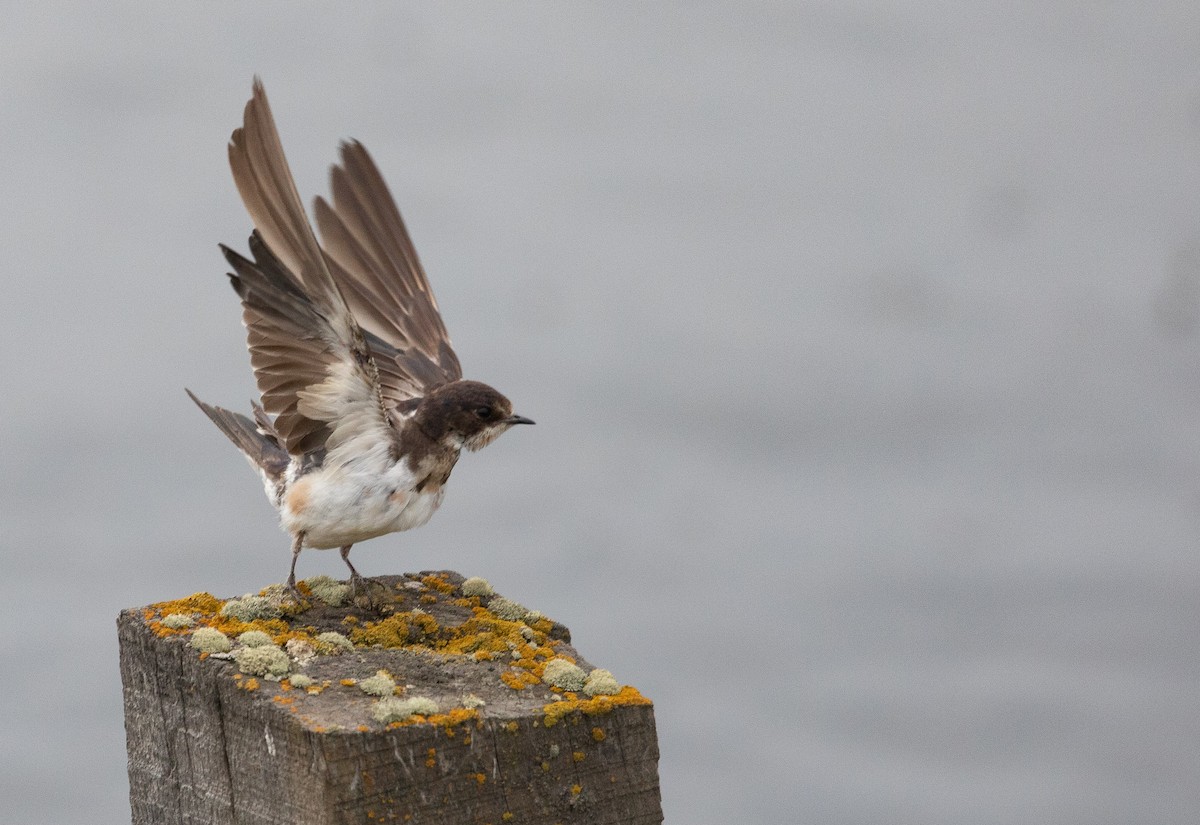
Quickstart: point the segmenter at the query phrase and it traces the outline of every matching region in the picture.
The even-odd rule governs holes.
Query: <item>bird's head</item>
[[[437,387],[424,397],[418,406],[414,416],[421,429],[433,440],[453,446],[474,451],[488,445],[512,426],[518,424],[534,424],[532,420],[512,413],[512,403],[497,390],[478,381],[459,380]]]

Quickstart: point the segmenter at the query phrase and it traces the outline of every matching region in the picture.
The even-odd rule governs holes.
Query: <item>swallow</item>
[[[429,283],[394,200],[370,155],[358,141],[343,142],[339,162],[331,168],[332,203],[318,196],[313,203],[319,242],[298,195],[261,81],[255,78],[241,127],[233,131],[227,151],[234,181],[255,228],[249,238],[249,259],[222,244],[220,248],[233,271],[228,276],[241,303],[251,363],[261,397],[248,416],[206,403],[187,390],[189,396],[260,472],[266,493],[291,539],[292,556],[287,585],[296,594],[296,562],[303,549],[339,549],[356,593],[366,582],[348,558],[353,544],[426,524],[442,503],[448,479],[463,449],[478,451],[515,425],[535,423],[513,412],[511,401],[489,385],[464,379]]]

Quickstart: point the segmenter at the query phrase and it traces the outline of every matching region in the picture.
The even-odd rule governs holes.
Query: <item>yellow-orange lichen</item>
[[[391,729],[418,724],[430,724],[442,728],[447,737],[452,738],[456,735],[456,726],[473,720],[480,726],[478,710],[459,707],[443,713],[432,714],[428,716],[414,714],[404,719],[388,723],[387,727]],[[469,740],[464,740],[464,744],[469,744]]]
[[[370,646],[377,645],[384,647],[397,648],[407,644],[408,634],[408,613],[399,613],[377,622],[370,622],[363,626],[353,629],[350,634],[351,641],[358,645]]]
[[[436,646],[441,628],[434,617],[422,612],[405,612],[394,614],[388,618],[375,622],[368,622],[350,632],[351,641],[360,646],[372,646],[376,645],[387,648],[417,647],[430,648]]]
[[[151,605],[151,609],[165,615],[176,613],[193,614],[191,613],[210,614],[217,613],[224,604],[224,601],[206,592],[199,592],[183,598],[159,603]]]
[[[539,683],[538,678],[528,671],[522,670],[513,670],[509,669],[501,673],[500,678],[503,683],[514,690],[522,690],[529,686]]]
[[[456,589],[454,584],[442,576],[434,574],[423,577],[421,579],[422,584],[431,589],[447,594],[453,593]]]
[[[565,700],[544,705],[543,710],[544,714],[543,723],[549,728],[568,716],[576,713],[590,716],[610,713],[615,707],[624,706],[651,705],[651,701],[643,696],[633,686],[624,686],[616,695],[602,695],[589,699],[569,698]],[[566,694],[571,698],[575,694]]]

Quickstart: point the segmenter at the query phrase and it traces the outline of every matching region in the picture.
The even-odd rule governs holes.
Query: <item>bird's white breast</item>
[[[414,489],[416,480],[406,461],[355,462],[337,467],[322,467],[297,478],[289,484],[279,503],[281,526],[290,533],[303,532],[305,546],[318,549],[340,547],[383,535],[420,526],[427,522],[440,505],[445,493],[442,487],[418,492]]]

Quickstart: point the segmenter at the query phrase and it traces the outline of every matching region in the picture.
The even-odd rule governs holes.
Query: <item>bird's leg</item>
[[[351,581],[354,582],[361,581],[363,577],[359,573],[350,561],[348,556],[349,552],[353,545],[351,544],[340,547],[340,553],[341,557],[351,572]]]
[[[302,531],[295,534],[293,538],[292,551],[292,557],[287,586],[292,595],[299,601],[303,601],[303,596],[298,589],[296,584],[295,567],[302,548],[305,534]]]
[[[350,571],[351,575],[350,583],[352,596],[356,596],[360,591],[364,593],[369,601],[373,601],[370,596],[369,585],[372,584],[382,587],[386,590],[387,586],[382,582],[362,576],[356,569],[350,561],[348,557],[352,544],[348,544],[340,548],[340,554]]]

